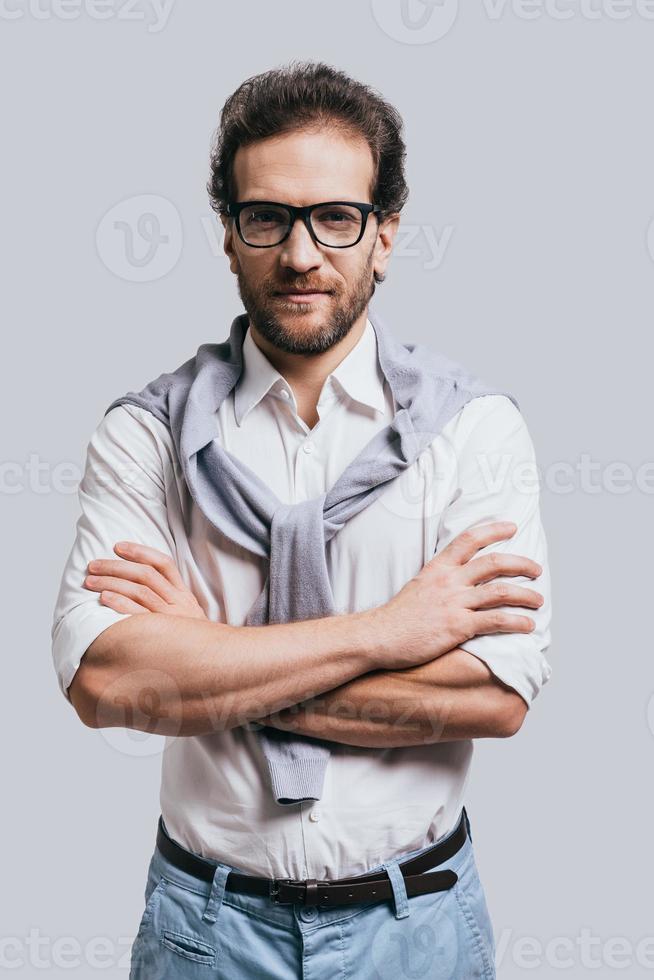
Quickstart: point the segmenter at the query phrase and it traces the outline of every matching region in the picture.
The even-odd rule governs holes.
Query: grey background
[[[91,0],[55,7],[50,0],[8,0],[0,17],[3,111],[2,248],[5,354],[2,391],[5,641],[2,902],[3,969],[18,958],[14,976],[93,976],[88,943],[105,937],[104,977],[127,977],[127,952],[138,923],[157,816],[161,740],[84,728],[58,691],[50,657],[50,615],[79,509],[75,490],[89,437],[112,398],[181,363],[203,342],[222,340],[241,307],[205,191],[210,138],[224,100],[245,77],[295,58],[322,58],[380,89],[405,118],[411,195],[403,219],[404,237],[374,302],[403,340],[428,342],[516,393],[532,434],[543,476],[542,504],[553,576],[552,677],[513,739],[477,742],[468,795],[476,852],[498,940],[498,976],[645,976],[654,968],[654,926],[651,910],[653,796],[650,783],[654,713],[649,622],[652,488],[649,379],[654,265],[647,238],[654,214],[652,113],[654,21],[645,4],[603,0],[539,4],[408,4],[413,27],[402,24],[400,0],[315,5],[287,0],[233,4],[173,3],[165,25],[150,3],[109,2],[107,20],[94,18]],[[168,237],[152,263],[138,264],[148,246],[137,234],[131,263],[107,222],[131,221],[150,210]],[[436,263],[427,244],[430,236],[448,244]],[[435,24],[456,15],[443,37],[428,36]],[[595,468],[588,483],[577,469],[585,456]],[[76,961],[66,936],[81,944]]]

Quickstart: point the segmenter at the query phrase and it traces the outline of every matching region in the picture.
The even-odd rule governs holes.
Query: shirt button
[[[306,454],[311,453],[314,449],[314,443],[310,441],[306,441],[303,445],[303,449]]]
[[[280,388],[280,393],[283,398],[288,399],[290,398],[290,395],[287,389],[283,388],[281,390]]]
[[[317,809],[313,809],[309,814],[309,820],[313,822],[318,822],[320,818],[320,813]]]

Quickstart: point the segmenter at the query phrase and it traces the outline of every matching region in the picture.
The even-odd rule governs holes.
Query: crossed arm
[[[302,735],[364,747],[399,747],[485,737],[506,737],[515,734],[521,726],[529,704],[518,691],[504,683],[481,658],[461,647],[457,646],[432,660],[409,668],[369,670],[315,696],[249,721],[250,725],[262,725]],[[183,581],[172,557],[135,541],[114,546],[123,560],[97,560],[89,563],[85,589],[100,592],[101,603],[118,613],[137,614],[156,612],[177,616],[182,629],[187,617],[206,619],[197,599]],[[504,633],[502,642],[510,644],[509,634]]]
[[[192,594],[186,590],[175,565],[160,470],[161,462],[147,412],[137,419],[121,407],[108,414],[90,443],[85,479],[80,488],[82,510],[77,536],[66,567],[55,614],[53,653],[64,694],[89,642],[126,614],[164,611],[178,617],[203,614]],[[317,696],[257,719],[260,724],[356,746],[393,747],[481,737],[503,737],[517,732],[530,702],[550,672],[543,654],[549,642],[549,580],[544,577],[546,605],[530,612],[539,626],[532,636],[508,634],[477,637],[431,661],[406,670],[372,670]],[[547,568],[547,553],[538,511],[538,496],[515,492],[509,472],[492,493],[479,473],[478,450],[506,451],[511,462],[533,461],[533,448],[523,423],[505,399],[496,399],[494,409],[477,422],[458,459],[458,476],[461,489],[440,518],[438,540],[441,547],[467,526],[502,515],[515,519],[520,529],[517,537],[494,548],[531,556]],[[143,589],[138,577],[130,580],[131,570],[159,562],[164,557],[170,562],[170,578],[161,596]],[[121,492],[97,494],[93,473],[96,465],[110,476],[129,464],[137,465],[140,481],[116,482]],[[119,562],[98,560],[96,556],[112,552],[112,544],[120,534],[132,540],[136,553],[113,548]],[[138,539],[151,541],[159,550],[137,545]],[[82,582],[80,572],[84,568],[96,578]],[[100,604],[90,601],[94,593],[100,593]]]
[[[503,683],[480,658],[459,646],[434,659],[409,668],[370,670],[320,694],[249,722],[299,734],[364,747],[398,747],[484,737],[504,737],[512,735],[520,728],[528,707],[526,701],[512,688]],[[177,629],[183,629],[189,618],[206,619],[195,597],[185,584],[169,555],[132,541],[126,548],[114,547],[123,557],[120,561],[104,560],[92,562],[88,568],[93,574],[85,579],[85,588],[99,592],[101,603],[119,613],[140,614],[158,612],[175,616]],[[158,647],[166,640],[161,632],[154,645]],[[139,658],[144,659],[144,651],[141,646]]]
[[[511,736],[519,730],[528,708],[522,697],[496,677],[483,661],[459,646],[438,658],[410,669],[372,671],[317,697],[259,719],[259,723],[295,733],[363,747],[400,747],[473,738]]]
[[[298,734],[364,747],[399,747],[485,737],[507,737],[518,732],[528,708],[527,703],[519,693],[500,680],[480,658],[459,646],[432,660],[409,668],[370,670],[318,695],[249,721],[251,725],[264,725]],[[157,612],[177,617],[178,630],[190,618],[206,619],[194,595],[186,585],[170,556],[136,542],[128,542],[126,547],[114,546],[124,559],[93,561],[88,567],[93,574],[85,579],[85,589],[100,592],[101,603],[119,613],[139,614]],[[160,634],[154,646],[164,642]]]

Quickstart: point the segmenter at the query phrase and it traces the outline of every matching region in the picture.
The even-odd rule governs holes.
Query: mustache
[[[326,283],[312,282],[300,279],[296,279],[291,281],[286,281],[279,283],[271,283],[268,291],[272,293],[288,290],[297,290],[321,292],[335,292],[334,288],[329,284]]]

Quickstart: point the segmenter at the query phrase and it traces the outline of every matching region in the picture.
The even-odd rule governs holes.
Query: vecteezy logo
[[[398,921],[393,915],[386,918],[369,940],[369,957],[380,977],[386,980],[427,980],[432,977],[462,978],[474,975],[464,967],[472,965],[464,962],[466,951],[459,948],[459,935],[454,918],[457,908],[456,899],[447,892],[410,897],[411,911],[407,918]]]
[[[127,281],[140,282],[153,281],[163,277],[174,268],[180,257],[182,246],[182,225],[178,211],[170,201],[158,195],[139,195],[120,202],[108,211],[99,223],[96,233],[96,245],[99,256],[106,267],[117,276]]]
[[[373,16],[383,31],[390,37],[402,43],[411,44],[429,44],[444,37],[454,25],[458,11],[458,0],[371,0]]]
[[[181,696],[173,677],[162,671],[149,668],[134,670],[128,675],[124,674],[104,688],[98,707],[95,721],[105,741],[121,754],[136,757],[144,757],[161,754],[165,749],[165,736],[156,732],[160,719],[168,719],[167,731],[172,737],[176,736],[181,725],[171,724],[171,717],[181,718]]]

